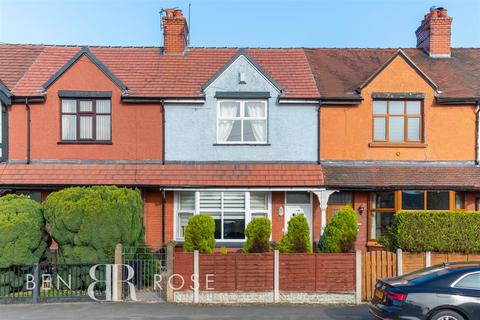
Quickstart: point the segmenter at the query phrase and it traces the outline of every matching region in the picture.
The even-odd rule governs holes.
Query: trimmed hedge
[[[244,253],[261,253],[270,251],[270,245],[269,241],[272,230],[271,225],[270,219],[264,217],[260,217],[252,220],[248,225],[246,229],[245,234],[247,236],[247,240],[243,248]]]
[[[37,202],[23,195],[11,195],[0,197],[0,268],[7,268],[14,265],[29,265],[39,262],[49,245],[49,237],[44,228],[44,220],[41,205]],[[0,276],[0,286],[6,285],[2,276]]]
[[[200,253],[213,253],[214,248],[216,243],[215,238],[215,221],[210,215],[203,214],[193,215],[189,220],[187,226],[185,230],[184,252],[192,252],[197,249]]]
[[[288,230],[281,240],[279,246],[279,251],[283,253],[312,253],[312,247],[310,239],[310,228],[308,222],[306,218],[302,213],[291,218],[288,223]]]
[[[143,206],[140,191],[112,186],[96,186],[94,187],[77,187],[67,188],[50,194],[44,203],[44,215],[49,225],[51,234],[59,246],[58,257],[58,262],[67,264],[90,263],[108,263],[113,261],[115,244],[121,243],[125,246],[137,246],[143,234],[143,226],[142,222]]]
[[[355,247],[355,242],[358,231],[358,220],[357,215],[354,209],[350,207],[346,207],[339,210],[339,211],[327,224],[318,246],[320,252],[332,253],[349,252],[353,252]]]
[[[480,252],[480,212],[454,211],[400,211],[395,214],[392,226],[387,240],[391,247],[397,247],[409,252],[422,252],[426,251],[439,252],[452,252],[475,253]]]

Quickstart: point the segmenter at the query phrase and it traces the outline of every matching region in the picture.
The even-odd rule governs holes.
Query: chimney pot
[[[187,47],[188,35],[188,26],[185,18],[183,15],[182,10],[178,9],[169,8],[164,10],[166,14],[162,18],[162,24],[164,32],[164,41],[163,54],[168,55],[184,55]]]

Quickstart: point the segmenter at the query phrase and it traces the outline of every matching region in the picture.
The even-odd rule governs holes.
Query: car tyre
[[[456,312],[452,310],[441,310],[433,315],[430,319],[431,320],[465,320],[465,318],[463,316]]]

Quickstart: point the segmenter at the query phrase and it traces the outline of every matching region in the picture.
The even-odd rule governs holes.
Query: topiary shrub
[[[480,252],[480,239],[479,235],[480,225],[480,212],[454,211],[400,211],[395,214],[392,226],[389,233],[390,237],[388,240],[394,246],[410,252],[422,252],[426,251],[439,252],[451,252],[474,253]]]
[[[247,240],[243,248],[243,252],[248,253],[261,253],[270,251],[270,245],[269,241],[272,230],[271,225],[271,221],[267,218],[263,217],[259,217],[252,220],[248,225],[246,229],[245,233]]]
[[[200,253],[213,253],[214,248],[216,243],[214,234],[215,232],[215,222],[213,218],[209,215],[202,214],[198,214],[191,217],[188,222],[185,232],[185,236],[184,249],[185,252],[192,252],[197,249]]]
[[[0,268],[7,268],[14,265],[29,265],[39,262],[49,245],[49,237],[44,228],[45,222],[42,213],[41,205],[37,202],[23,195],[13,195],[0,196]]]
[[[312,253],[312,247],[310,239],[310,228],[308,222],[306,218],[302,213],[291,218],[288,224],[288,231],[283,237],[280,242],[279,247],[280,252],[285,253]]]
[[[339,211],[330,221],[326,226],[318,246],[320,252],[332,253],[349,252],[354,251],[356,238],[358,231],[358,219],[355,210],[350,207],[346,207],[339,210]]]
[[[74,187],[65,189],[50,194],[44,203],[44,215],[50,229],[51,235],[59,245],[58,258],[58,263],[71,264],[86,263],[108,263],[113,261],[115,244],[121,243],[125,246],[137,246],[143,234],[142,218],[143,212],[143,206],[140,191],[112,186],[96,186],[94,187]]]

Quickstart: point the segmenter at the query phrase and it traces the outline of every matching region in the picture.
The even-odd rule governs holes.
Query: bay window
[[[61,99],[61,140],[65,142],[107,142],[111,141],[111,101],[108,99]]]
[[[185,231],[189,218],[195,214],[206,214],[211,216],[215,222],[215,239],[228,241],[245,240],[245,228],[252,219],[259,217],[270,217],[270,207],[269,192],[217,191],[200,191],[194,192],[186,191],[176,193],[176,238],[183,239],[185,235]]]
[[[421,101],[415,100],[373,100],[373,141],[378,142],[401,143],[414,142],[418,143],[422,141],[422,105]]]
[[[225,144],[265,144],[267,141],[267,102],[262,100],[223,100],[218,102],[217,121],[217,142]]]

